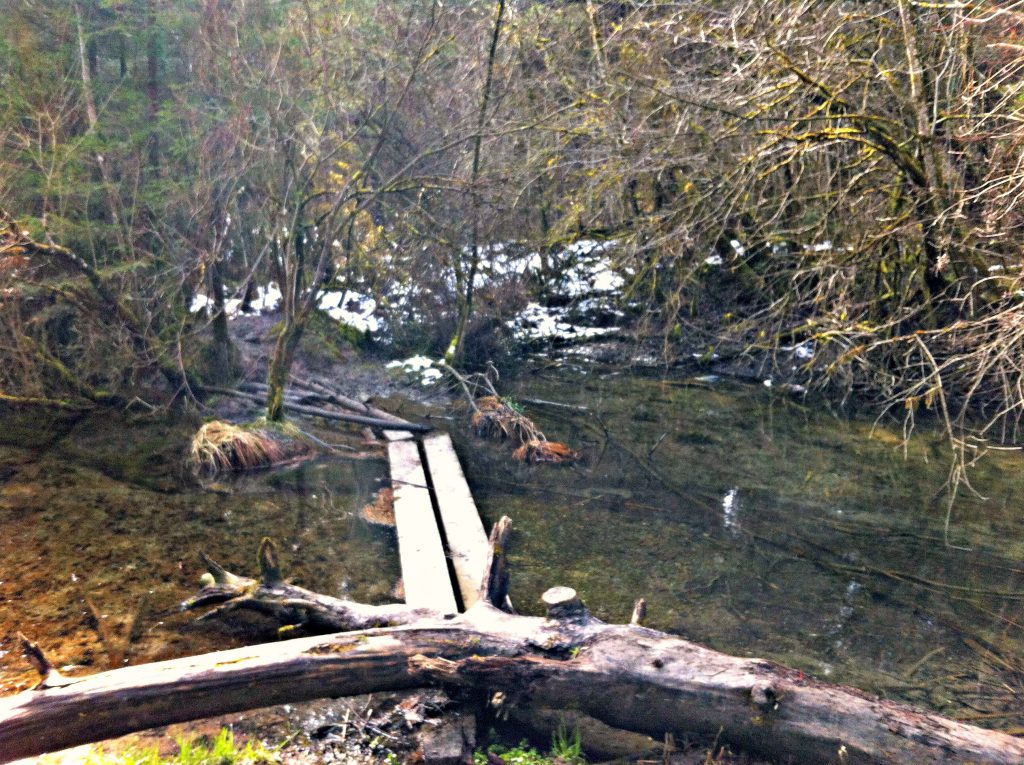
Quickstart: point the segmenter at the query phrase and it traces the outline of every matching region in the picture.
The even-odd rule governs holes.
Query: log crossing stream
[[[435,433],[419,439],[411,431],[387,431],[389,463],[394,496],[395,519],[406,604],[411,606],[429,608],[445,614],[465,611],[477,601],[487,561],[488,540],[481,520],[450,438],[447,434]]]

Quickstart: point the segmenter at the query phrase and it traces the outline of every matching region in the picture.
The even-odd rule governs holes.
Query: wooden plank
[[[394,492],[394,509],[406,603],[411,606],[429,608],[444,613],[457,613],[458,609],[424,471],[420,459],[418,444],[412,439],[391,441],[388,445],[392,485]]]
[[[427,466],[431,477],[439,512],[456,578],[465,608],[470,608],[477,600],[487,562],[488,550],[488,538],[451,441],[447,434],[440,433],[424,438],[423,443]]]
[[[383,434],[386,440],[390,442],[410,439],[414,438],[414,434],[412,432],[405,430],[383,430]]]

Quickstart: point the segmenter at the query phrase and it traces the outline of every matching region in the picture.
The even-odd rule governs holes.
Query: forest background
[[[1,0],[0,59],[0,393],[6,401],[65,407],[129,400],[161,378],[167,399],[235,375],[237,360],[223,305],[273,281],[284,295],[270,374],[269,417],[278,419],[289,368],[324,288],[354,288],[378,298],[396,350],[422,350],[473,366],[501,345],[503,321],[526,300],[522,291],[482,285],[478,275],[511,248],[541,254],[533,290],[556,276],[548,256],[580,238],[608,241],[636,338],[656,341],[665,359],[728,348],[774,356],[781,348],[806,347],[803,381],[913,418],[927,409],[943,421],[962,465],[985,443],[1014,443],[1024,404],[1024,285],[1022,279],[1024,164],[1024,3],[744,0],[729,2],[501,0]],[[189,311],[198,293],[213,301],[209,315]]]

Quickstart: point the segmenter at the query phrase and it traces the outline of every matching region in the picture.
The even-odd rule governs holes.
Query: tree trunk
[[[277,339],[268,372],[267,420],[271,422],[279,422],[284,420],[284,395],[294,357],[306,325],[304,315],[286,319]]]
[[[728,656],[637,625],[607,625],[591,617],[572,589],[557,586],[544,594],[548,618],[509,615],[491,605],[505,591],[486,580],[480,602],[464,615],[444,616],[402,606],[367,606],[320,595],[283,583],[273,546],[265,541],[260,552],[261,582],[233,575],[206,558],[215,580],[184,607],[222,603],[215,615],[239,608],[256,609],[281,623],[358,631],[265,644],[69,679],[52,672],[38,653],[34,658],[46,678],[40,688],[0,700],[0,763],[145,728],[274,704],[439,684],[505,694],[507,704],[575,709],[613,726],[652,735],[702,736],[784,761],[807,763],[1016,763],[1024,762],[1024,740],[966,725],[841,686],[826,685],[773,662]],[[492,564],[504,546],[504,534],[492,534]],[[381,623],[404,626],[364,629]]]
[[[478,186],[481,168],[481,154],[483,131],[487,121],[487,113],[493,85],[494,66],[506,8],[506,0],[498,0],[486,63],[486,73],[482,91],[476,131],[474,136],[470,186],[472,196],[470,258],[469,268],[464,270],[456,263],[456,286],[458,310],[456,329],[443,358],[450,365],[457,365],[462,358],[466,336],[473,311],[475,281],[480,261],[481,200]],[[461,273],[465,277],[462,284],[458,278]],[[454,258],[458,259],[462,255],[457,253]]]
[[[236,379],[240,372],[240,359],[238,351],[231,339],[225,303],[225,289],[223,277],[223,265],[218,255],[214,255],[208,267],[210,287],[213,303],[213,311],[211,320],[212,336],[211,343],[206,350],[204,376],[206,380],[216,383],[227,383]]]

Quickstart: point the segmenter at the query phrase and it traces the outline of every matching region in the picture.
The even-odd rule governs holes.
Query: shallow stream
[[[227,631],[222,624],[194,624],[195,614],[179,614],[177,604],[197,591],[203,568],[196,553],[201,549],[234,573],[256,575],[256,551],[263,535],[277,541],[286,573],[297,585],[368,602],[388,602],[399,575],[393,530],[364,522],[358,512],[388,480],[384,459],[319,460],[269,472],[259,472],[204,487],[187,477],[183,466],[187,444],[199,421],[168,422],[152,418],[120,419],[105,413],[73,423],[7,419],[0,433],[0,695],[27,687],[36,680],[20,655],[15,633],[20,630],[41,645],[52,662],[74,674],[238,645],[267,625],[245,624]]]
[[[659,379],[565,363],[539,363],[505,386],[549,437],[584,452],[584,460],[575,466],[524,465],[511,460],[511,445],[475,439],[460,418],[450,421],[473,491],[488,526],[503,513],[513,517],[512,597],[519,610],[535,611],[541,591],[556,584],[574,586],[598,617],[626,621],[638,596],[648,600],[648,625],[674,632],[723,651],[778,660],[815,675],[930,707],[962,719],[1013,730],[1024,728],[1024,511],[1024,456],[1010,452],[990,454],[970,475],[983,500],[962,493],[944,531],[948,447],[939,435],[918,432],[905,453],[898,430],[830,415],[823,406],[765,388],[705,379]],[[231,646],[243,637],[215,624],[196,625],[174,606],[195,591],[201,568],[195,553],[201,548],[237,573],[252,574],[259,539],[267,534],[279,541],[286,575],[302,586],[371,602],[388,602],[399,574],[393,533],[360,518],[388,472],[383,460],[325,460],[203,488],[183,478],[184,444],[197,422],[169,424],[150,418],[119,421],[103,416],[73,423],[5,419],[0,444],[0,693],[15,692],[34,680],[15,650],[17,629],[37,639],[58,664],[90,670]],[[586,408],[586,412],[531,401],[538,399]]]
[[[550,440],[564,441],[585,454],[584,462],[571,468],[516,463],[508,459],[509,450],[462,437],[460,448],[475,497],[488,524],[507,513],[514,521],[512,572],[514,601],[521,610],[536,610],[541,591],[558,583],[576,588],[595,615],[610,621],[628,621],[635,598],[644,597],[649,605],[648,625],[680,634],[725,652],[774,659],[831,681],[847,683],[978,723],[1024,731],[1024,456],[1016,452],[990,453],[969,475],[983,501],[961,490],[945,532],[949,448],[942,435],[920,428],[905,451],[898,429],[831,416],[823,406],[763,387],[707,379],[660,379],[563,364],[538,367],[521,375],[510,394],[522,401],[539,399],[588,408],[586,413],[537,403],[524,406]]]

